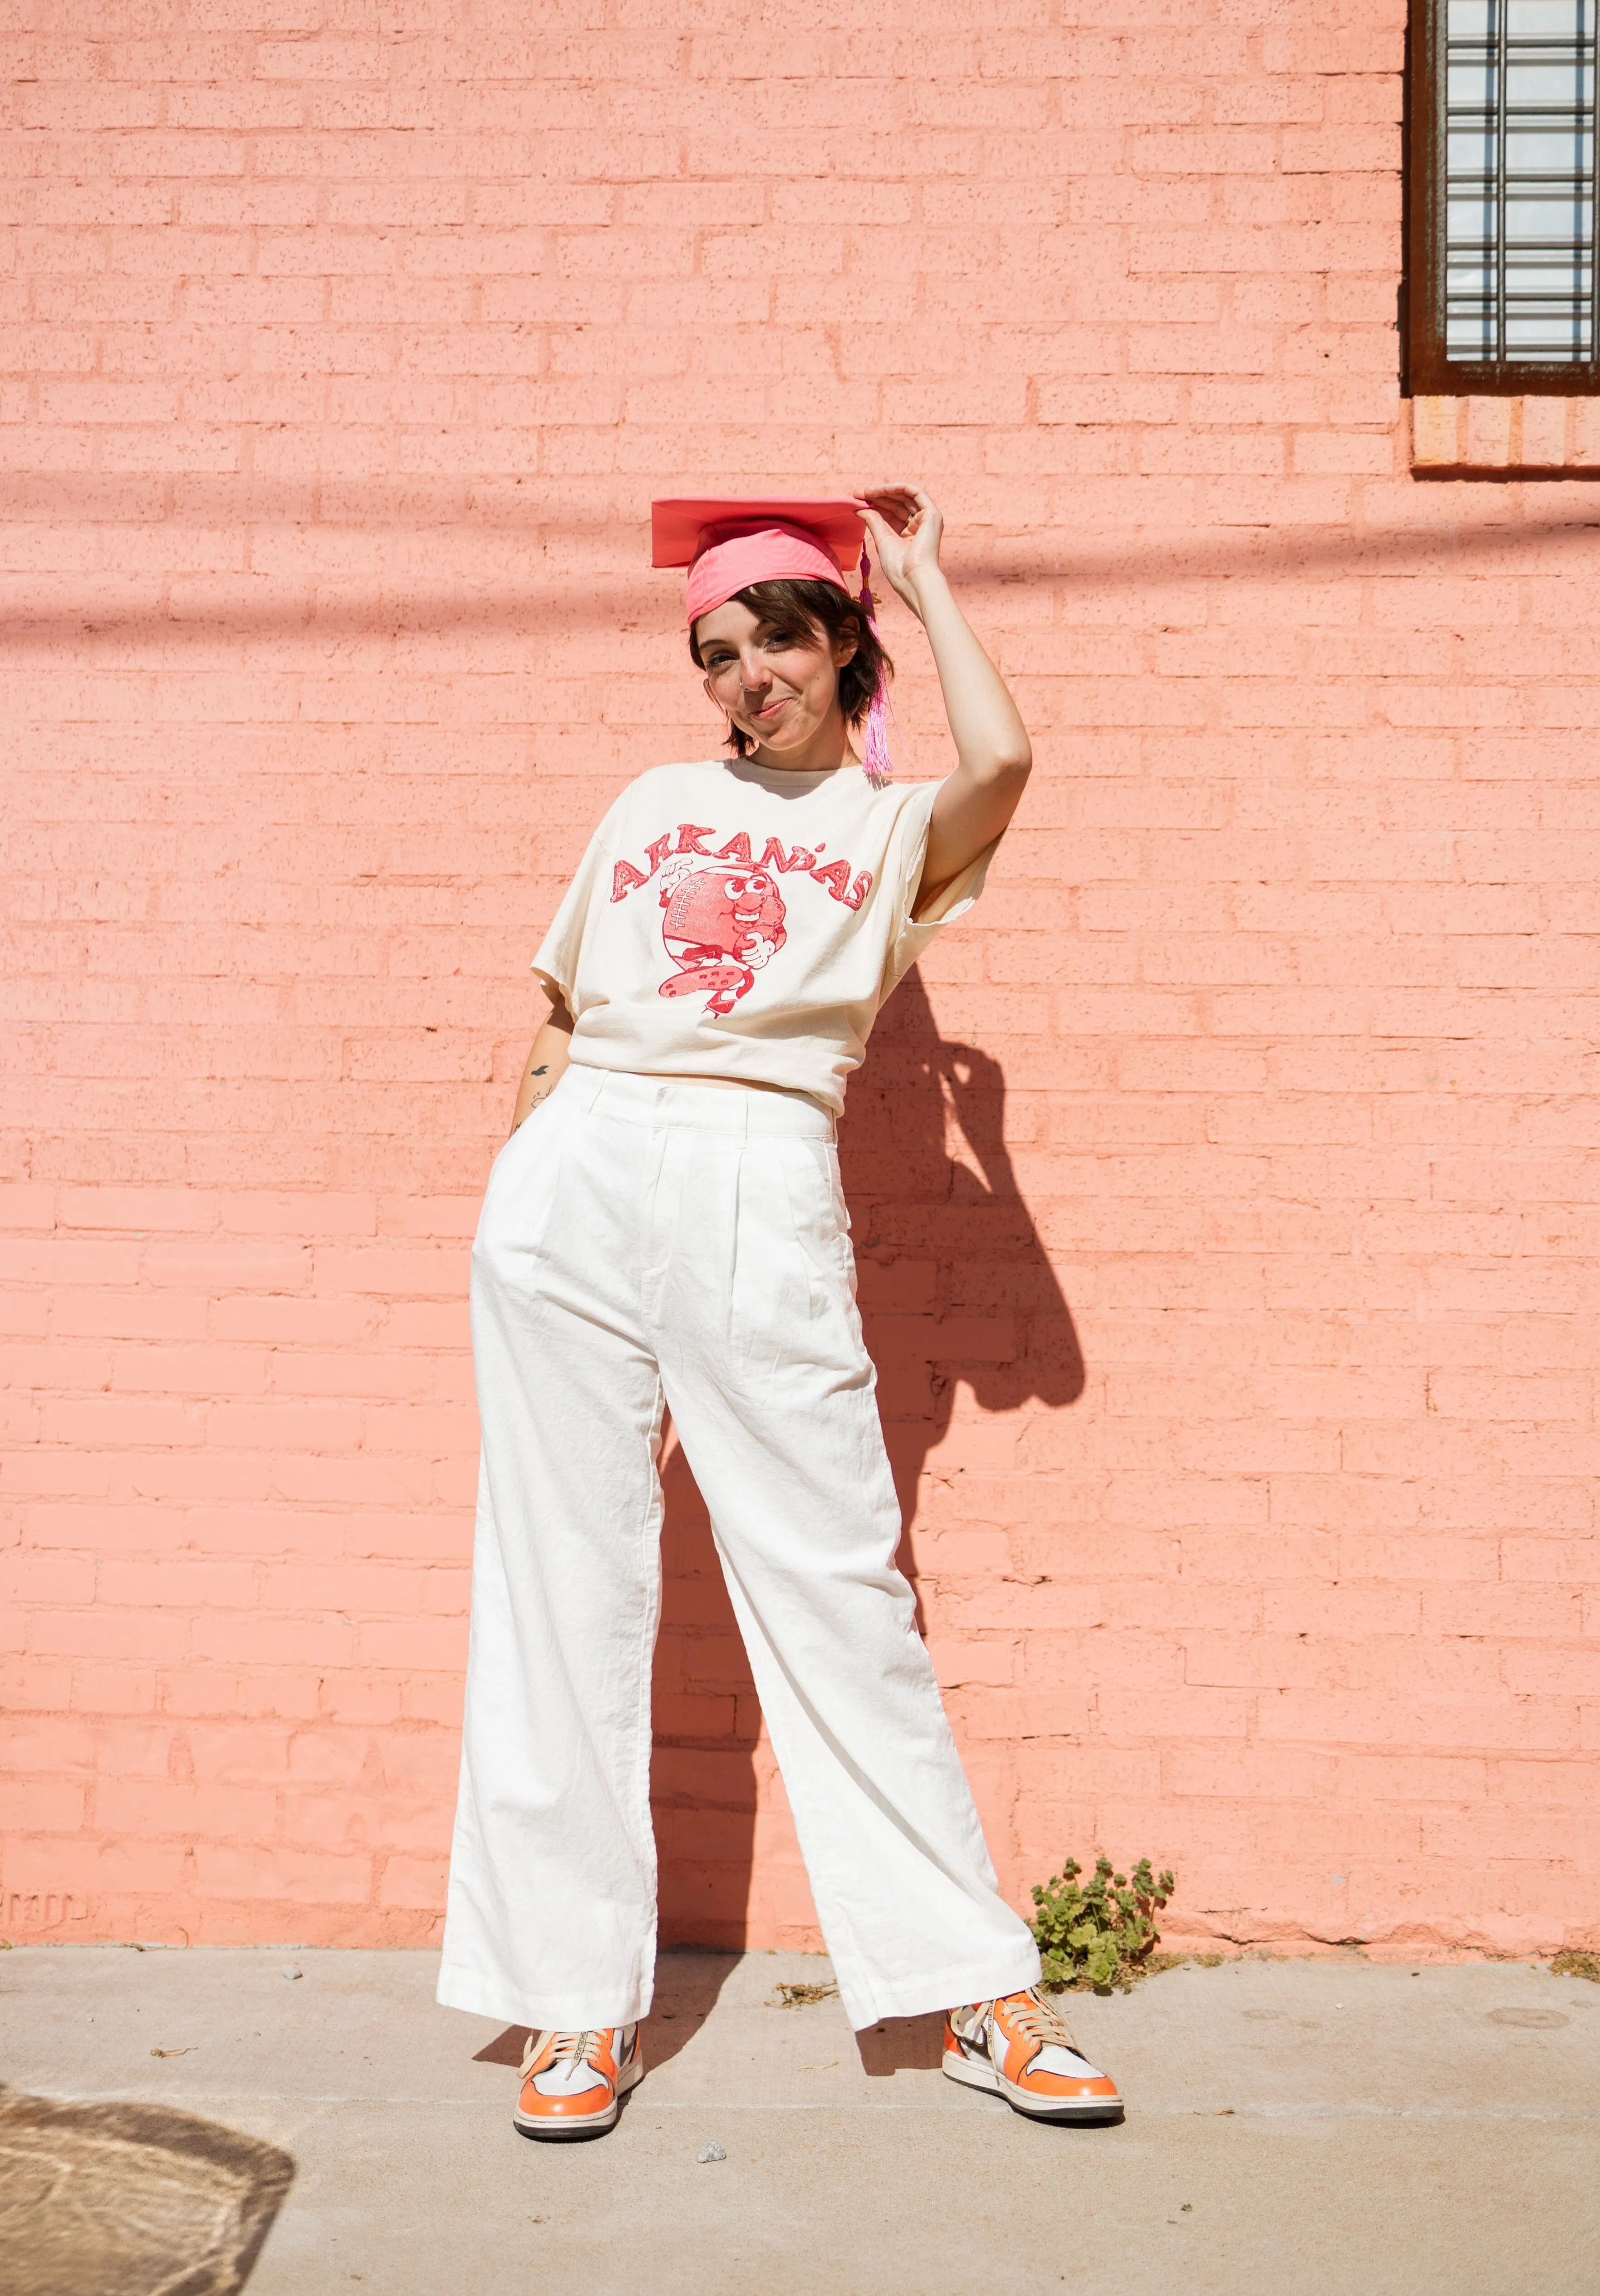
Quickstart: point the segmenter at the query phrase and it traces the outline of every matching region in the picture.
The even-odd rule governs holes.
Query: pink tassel
[[[891,776],[893,768],[887,736],[887,698],[884,679],[881,676],[868,709],[864,736],[862,768],[873,788],[883,787]],[[870,583],[870,560],[864,540],[860,561],[861,586],[857,603],[875,636],[876,624]]]

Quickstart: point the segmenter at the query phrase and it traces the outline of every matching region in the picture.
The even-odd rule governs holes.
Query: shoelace
[[[1014,2030],[1040,2047],[1053,2043],[1069,2047],[1076,2054],[1081,2054],[1063,2016],[1052,2005],[1032,1992],[1005,1997],[1006,2021]]]
[[[584,2062],[597,2070],[597,2059],[604,2046],[606,2028],[595,2030],[556,2033],[552,2043],[552,2062],[565,2059]],[[547,2037],[543,2032],[530,2035],[525,2046],[520,2071],[526,2078],[543,2048]]]

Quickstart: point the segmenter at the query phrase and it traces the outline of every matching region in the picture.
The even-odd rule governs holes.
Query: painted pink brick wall
[[[981,907],[891,1016],[849,1128],[863,1281],[898,1464],[921,1474],[912,1544],[932,1646],[1012,1896],[1073,1849],[1175,1864],[1184,1935],[1518,1948],[1596,1939],[1596,1264],[1595,488],[1413,481],[1396,375],[1401,0],[1354,0],[1299,27],[1268,0],[928,0],[742,12],[682,0],[4,0],[0,353],[9,1014],[3,1203],[10,1382],[3,1523],[8,1934],[417,1942],[437,1935],[460,1704],[474,1438],[463,1300],[467,1236],[537,1006],[524,964],[593,819],[628,774],[713,744],[678,633],[677,586],[644,570],[651,493],[923,476],[949,509],[954,565],[1036,728],[1039,772]],[[678,1469],[658,1708],[669,1923],[674,1935],[805,1942],[814,1917],[692,1496]],[[924,655],[899,617],[900,714],[924,775],[945,761]]]

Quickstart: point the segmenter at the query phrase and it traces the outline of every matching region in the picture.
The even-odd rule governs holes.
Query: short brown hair
[[[759,581],[736,593],[731,603],[740,603],[766,622],[814,637],[819,630],[832,641],[854,637],[857,652],[838,673],[839,701],[847,724],[855,728],[864,720],[881,680],[885,684],[893,676],[893,664],[859,604],[846,590],[824,581],[784,578]],[[739,757],[749,755],[754,745],[743,731],[730,724],[728,745]],[[690,652],[697,667],[704,668],[696,629],[690,630]]]

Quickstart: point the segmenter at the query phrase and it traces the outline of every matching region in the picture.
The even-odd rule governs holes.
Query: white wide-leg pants
[[[896,1554],[900,1520],[854,1299],[854,1268],[828,1116],[787,1095],[726,1090],[574,1066],[497,1156],[472,1253],[472,1332],[482,1444],[464,1747],[439,2000],[543,2030],[618,2026],[649,2012],[655,1952],[655,1855],[649,1805],[651,1663],[659,1610],[659,1443],[665,1400],[705,1501],[847,2013],[855,2025],[1005,1994],[1035,1982],[1039,1961],[1028,1927],[1002,1900]]]

